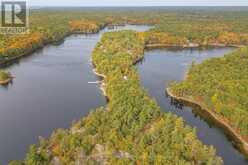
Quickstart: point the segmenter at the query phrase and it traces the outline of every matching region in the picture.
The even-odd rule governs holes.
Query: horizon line
[[[77,7],[75,8],[84,7],[124,7],[122,8],[127,7],[248,7],[248,5],[244,6],[245,5],[240,6],[242,5],[210,5],[200,6],[184,5],[186,6],[178,5],[179,6],[173,5],[164,6],[154,5],[148,5],[140,6],[132,5],[128,6],[130,5],[124,6],[110,5],[106,6],[108,5],[104,6],[106,5],[93,6],[93,5],[86,6],[70,5],[72,6],[68,5],[28,5],[31,7]]]

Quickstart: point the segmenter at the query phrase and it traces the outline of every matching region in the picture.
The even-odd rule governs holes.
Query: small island
[[[5,85],[12,81],[12,77],[10,73],[9,72],[1,71],[0,69],[0,85]]]

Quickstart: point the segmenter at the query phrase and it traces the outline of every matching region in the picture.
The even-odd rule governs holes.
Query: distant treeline
[[[248,45],[248,12],[242,8],[237,8],[230,10],[222,10],[218,8],[209,9],[205,8],[164,8],[162,7],[157,10],[152,10],[152,8],[129,8],[122,8],[118,9],[114,8],[87,8],[83,10],[76,8],[72,10],[67,9],[63,10],[58,8],[54,9],[53,8],[37,9],[31,10],[30,17],[30,34],[22,35],[0,35],[0,64],[30,53],[38,48],[43,47],[45,44],[62,40],[66,36],[72,33],[93,33],[97,32],[106,25],[131,24],[143,24],[156,25],[147,35],[147,43],[154,46],[188,46],[193,44],[201,46],[216,45],[220,46],[231,45]]]
[[[122,164],[212,164],[216,165],[223,164],[222,160],[217,156],[213,147],[204,145],[197,138],[196,131],[184,123],[183,119],[169,113],[162,113],[156,102],[150,98],[140,84],[139,76],[133,64],[143,57],[145,46],[150,45],[178,46],[201,45],[205,46],[213,44],[220,45],[246,45],[248,30],[248,12],[244,11],[219,12],[215,11],[180,10],[177,12],[173,10],[166,10],[150,11],[146,10],[94,11],[83,11],[79,10],[71,11],[36,10],[31,12],[31,34],[19,36],[1,36],[0,43],[0,63],[32,51],[48,43],[58,41],[72,33],[93,33],[97,32],[106,25],[131,24],[143,24],[156,25],[150,31],[141,33],[130,31],[114,32],[104,34],[101,40],[97,45],[93,53],[93,62],[98,72],[106,76],[103,83],[109,102],[106,107],[99,108],[82,119],[67,130],[60,129],[55,131],[49,139],[40,139],[40,144],[32,145],[24,161],[14,161],[10,165],[23,164],[29,165],[58,164],[95,164],[99,163]],[[210,60],[200,65],[193,64],[189,72],[189,76],[185,82],[173,85],[172,90],[180,95],[189,95],[202,101],[218,113],[230,120],[232,126],[239,129],[242,135],[247,136],[246,108],[247,99],[246,76],[247,49],[245,48],[229,56],[223,58]]]
[[[217,157],[213,147],[204,145],[198,140],[195,130],[184,123],[183,119],[176,116],[170,113],[162,113],[155,100],[151,99],[146,92],[141,86],[138,73],[133,64],[144,56],[144,51],[145,41],[142,33],[131,31],[122,31],[118,32],[105,33],[93,52],[93,62],[98,73],[105,75],[104,82],[104,86],[109,102],[106,107],[103,107],[91,112],[89,115],[73,125],[69,130],[56,130],[49,139],[41,139],[40,144],[31,146],[24,163],[28,165],[41,164],[70,164],[96,164],[100,163],[107,164],[187,164],[207,164],[216,165],[223,164],[222,158]],[[23,162],[11,162],[17,164]]]

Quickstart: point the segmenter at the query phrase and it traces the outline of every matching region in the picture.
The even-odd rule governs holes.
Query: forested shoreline
[[[1,71],[0,69],[0,85],[5,85],[9,83],[12,79],[12,77],[10,73],[9,72]]]
[[[191,66],[185,80],[182,82],[176,83],[172,83],[170,87],[171,93],[172,96],[176,97],[193,102],[201,106],[205,110],[209,111],[218,117],[219,121],[226,124],[230,126],[231,131],[235,132],[235,136],[241,144],[239,147],[242,151],[243,149],[246,154],[248,153],[248,129],[247,96],[247,74],[244,74],[247,72],[248,56],[248,47],[243,47],[232,53],[224,56],[225,57],[211,59],[197,65],[193,64]]]
[[[32,146],[24,162],[26,164],[47,164],[56,162],[61,164],[86,163],[96,163],[103,162],[111,164],[143,163],[152,164],[176,164],[180,163],[187,164],[223,164],[223,161],[217,156],[213,147],[204,145],[198,140],[195,130],[189,126],[184,124],[183,119],[169,113],[162,113],[155,100],[151,99],[141,86],[138,74],[133,64],[138,60],[144,56],[144,38],[140,33],[132,31],[123,31],[117,32],[105,33],[93,52],[93,62],[96,67],[97,72],[106,76],[104,80],[107,95],[109,99],[108,105],[91,112],[89,115],[73,125],[71,129],[67,130],[56,130],[49,139],[41,139],[40,144]]]
[[[126,24],[140,24],[155,25],[152,29],[147,32],[124,31],[105,33],[93,51],[92,58],[97,73],[105,75],[104,81],[106,94],[110,102],[104,107],[99,108],[72,125],[70,129],[58,129],[47,139],[41,138],[39,144],[31,146],[24,161],[12,161],[10,165],[27,164],[66,164],[85,163],[92,164],[102,162],[113,164],[141,164],[145,162],[151,164],[223,164],[222,159],[216,155],[215,149],[211,146],[204,145],[196,136],[196,130],[185,124],[183,119],[169,113],[162,113],[155,100],[150,97],[140,84],[139,76],[136,69],[133,65],[144,56],[145,47],[205,47],[213,45],[220,46],[242,46],[248,44],[247,17],[248,13],[241,11],[235,12],[240,18],[239,20],[225,12],[208,13],[200,14],[196,11],[184,11],[178,13],[174,11],[163,12],[143,11],[137,12],[115,11],[115,15],[109,11],[83,12],[64,12],[38,11],[31,12],[31,33],[17,37],[0,35],[0,65],[28,54],[47,44],[62,40],[67,36],[74,33],[90,34],[99,32],[103,27]],[[199,65],[192,64],[187,78],[184,82],[172,85],[171,89],[174,94],[180,96],[191,96],[198,101],[205,103],[212,110],[227,118],[231,125],[238,129],[239,133],[247,139],[247,121],[246,100],[247,96],[246,77],[247,48],[242,48],[235,53],[222,58],[209,60]],[[223,74],[227,74],[223,79],[219,79]],[[228,79],[228,76],[234,76],[233,80]],[[222,81],[224,85],[217,83]],[[237,94],[238,90],[242,92]]]
[[[31,10],[30,17],[30,33],[21,35],[0,35],[0,64],[4,64],[20,58],[21,57],[29,54],[38,49],[43,47],[47,44],[60,41],[70,34],[79,33],[85,34],[96,33],[106,26],[111,26],[127,24],[144,25],[154,25],[154,28],[153,28],[144,34],[146,38],[146,46],[154,48],[175,46],[178,47],[197,47],[220,46],[233,46],[248,45],[248,40],[247,21],[246,12],[238,9],[231,12],[219,11],[209,12],[203,10],[204,12],[186,8],[182,10],[164,10],[160,9],[156,11],[145,9],[136,11],[131,9],[115,10],[105,10],[101,9],[90,11],[90,9],[85,11],[77,10],[74,11],[70,10],[62,11],[58,9],[52,10],[41,9],[39,10]],[[238,15],[239,19],[235,19]]]

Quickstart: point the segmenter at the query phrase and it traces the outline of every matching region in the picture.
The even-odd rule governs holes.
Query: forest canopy
[[[192,65],[189,70],[187,77],[185,81],[179,83],[175,83],[171,85],[171,90],[178,96],[189,97],[207,106],[210,110],[219,115],[227,119],[231,126],[239,131],[245,138],[248,137],[248,94],[248,48],[244,47],[232,53],[220,58],[215,58],[207,60],[202,63],[197,65],[193,64]]]
[[[138,24],[155,25],[146,35],[146,42],[151,46],[186,46],[192,44],[203,46],[215,45],[219,46],[234,45],[248,45],[248,12],[235,7],[232,11],[213,10],[182,8],[178,10],[171,8],[161,8],[155,10],[146,8],[142,9],[131,8],[129,9],[97,9],[91,10],[87,8],[83,10],[78,9],[68,10],[55,9],[54,10],[44,9],[39,9],[31,10],[30,15],[30,33],[21,37],[13,35],[0,35],[0,64],[25,55],[49,43],[60,41],[66,36],[73,33],[94,33],[107,26],[129,24]],[[25,44],[23,43],[23,39],[28,42]]]
[[[22,36],[6,35],[0,35],[0,64],[28,54],[47,44],[56,42],[73,33],[81,33],[85,34],[97,32],[107,26],[130,24],[142,24],[153,25],[152,29],[147,32],[122,31],[118,32],[105,33],[93,51],[92,58],[96,71],[101,74],[105,75],[103,85],[110,102],[105,106],[92,111],[89,115],[74,123],[70,129],[57,129],[50,138],[45,139],[41,138],[39,144],[31,146],[24,161],[14,161],[9,164],[41,165],[46,164],[96,164],[100,162],[112,164],[159,164],[210,164],[216,165],[223,164],[222,159],[216,155],[216,151],[212,146],[204,145],[196,135],[196,130],[185,124],[183,119],[169,113],[162,113],[158,105],[141,86],[139,76],[133,64],[143,58],[145,46],[188,46],[192,44],[203,46],[215,45],[220,46],[239,46],[248,44],[248,13],[242,10],[224,11],[201,11],[188,9],[176,11],[169,9],[150,10],[146,9],[142,10],[132,9],[126,10],[122,9],[104,10],[73,10],[36,10],[31,10],[30,19],[30,33]],[[181,83],[176,83],[171,86],[172,91],[181,96],[188,96],[205,103],[211,110],[227,119],[233,127],[238,129],[242,135],[247,136],[248,132],[247,125],[247,65],[247,48],[243,48],[223,58],[209,60],[199,65],[192,64],[187,79]]]
[[[144,53],[145,40],[140,33],[132,31],[115,32],[105,33],[93,52],[93,62],[98,73],[105,75],[104,82],[104,88],[109,101],[106,107],[99,108],[73,125],[70,129],[66,130],[60,129],[54,132],[50,138],[40,140],[40,144],[31,146],[26,158],[23,163],[28,165],[39,164],[50,164],[56,162],[60,164],[95,164],[99,163],[118,164],[141,164],[145,162],[148,164],[213,164],[218,165],[223,163],[222,159],[216,155],[215,149],[211,146],[204,145],[197,137],[194,129],[184,123],[183,119],[176,116],[170,113],[162,113],[159,107],[155,100],[151,99],[147,93],[141,86],[138,73],[133,64],[138,60],[143,57]],[[20,162],[12,162],[13,164]]]

